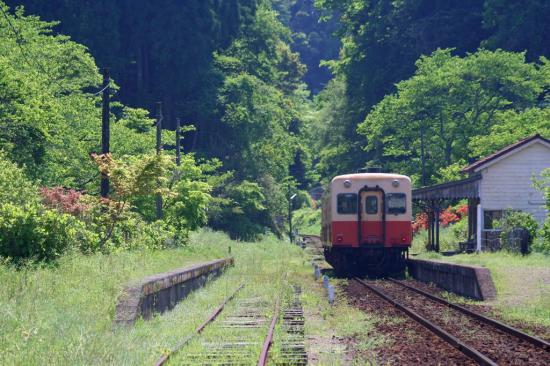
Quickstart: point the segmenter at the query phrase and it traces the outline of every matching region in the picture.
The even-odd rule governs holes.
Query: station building
[[[467,249],[480,251],[497,249],[500,244],[499,240],[500,232],[494,226],[495,221],[501,218],[504,212],[508,210],[524,211],[533,215],[541,225],[548,214],[542,192],[535,189],[533,182],[540,177],[541,172],[550,167],[550,140],[539,135],[534,135],[506,147],[465,167],[461,172],[468,177],[461,180],[420,188],[413,191],[413,201],[422,206],[428,214],[429,220],[429,244],[438,251],[439,244],[439,220],[434,219],[439,216],[442,202],[450,200],[468,199],[468,232]]]

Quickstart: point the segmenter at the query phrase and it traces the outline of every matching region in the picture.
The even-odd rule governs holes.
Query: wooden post
[[[431,202],[431,218],[430,222],[431,238],[431,249],[429,250],[435,250],[435,205],[434,207],[435,203],[433,202]]]
[[[478,203],[477,206],[477,218],[476,222],[477,228],[476,239],[476,250],[477,252],[481,252],[482,248],[482,231],[484,223],[483,222],[483,214],[482,207],[480,203]]]
[[[156,136],[156,151],[158,156],[162,150],[162,144],[161,140],[162,136],[162,122],[163,118],[162,111],[162,103],[158,101],[157,106],[157,113]],[[156,201],[156,216],[158,220],[162,219],[163,214],[162,209],[163,202],[162,201],[162,196],[157,192]],[[160,181],[158,181],[157,184],[160,189]]]
[[[180,118],[176,118],[176,165],[179,166],[181,165],[181,122]]]
[[[438,202],[436,207],[434,216],[435,220],[435,228],[436,232],[435,237],[435,250],[436,252],[440,252],[440,205]]]
[[[103,89],[102,98],[102,137],[101,141],[102,145],[102,154],[106,154],[110,152],[110,88],[109,86],[110,82],[109,69],[105,68],[103,71],[103,83],[102,85]],[[109,191],[109,179],[106,175],[102,174],[101,179],[101,186],[100,191],[102,197],[108,197]]]
[[[432,228],[432,221],[433,223],[432,216],[433,218],[432,212],[430,208],[429,207],[426,211],[426,213],[428,216],[428,229],[427,227],[428,235],[428,250],[432,250],[433,248]]]

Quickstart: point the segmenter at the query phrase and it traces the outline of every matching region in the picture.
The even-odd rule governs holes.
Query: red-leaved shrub
[[[446,227],[453,223],[459,221],[460,217],[454,213],[451,207],[447,208],[447,209],[440,213],[439,218],[440,222],[443,227]]]
[[[461,218],[467,216],[468,216],[468,206],[469,205],[465,204],[460,206],[456,209],[457,216],[458,214]]]
[[[427,229],[428,227],[428,215],[424,212],[417,214],[413,223],[412,226],[413,233],[416,233],[422,229]]]
[[[450,206],[446,209],[441,212],[439,216],[440,223],[444,228],[458,221],[462,218],[468,216],[468,205],[461,205],[460,207],[454,208]],[[428,217],[427,213],[424,212],[417,214],[413,223],[412,226],[413,233],[416,233],[421,230],[428,228]]]
[[[67,213],[75,216],[79,216],[86,212],[89,207],[85,204],[82,201],[83,194],[73,189],[66,189],[62,187],[55,187],[51,188],[43,187],[40,190],[44,203],[48,206],[56,209],[64,213]]]

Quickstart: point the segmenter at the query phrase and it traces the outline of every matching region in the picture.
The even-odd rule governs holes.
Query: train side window
[[[402,214],[406,213],[406,194],[402,193],[387,193],[386,196],[386,212],[390,214]]]
[[[337,210],[338,214],[353,214],[357,213],[357,194],[353,193],[343,193],[337,195]]]
[[[367,196],[365,202],[365,208],[366,214],[377,214],[378,212],[378,198],[375,196]]]

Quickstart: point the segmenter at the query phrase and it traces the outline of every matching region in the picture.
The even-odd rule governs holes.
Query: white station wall
[[[547,215],[543,194],[533,187],[533,177],[540,177],[540,173],[545,169],[550,167],[550,146],[537,142],[524,148],[481,170],[482,176],[480,188],[480,199],[483,210],[504,210],[509,209],[525,211],[534,215],[537,220],[542,223]]]

